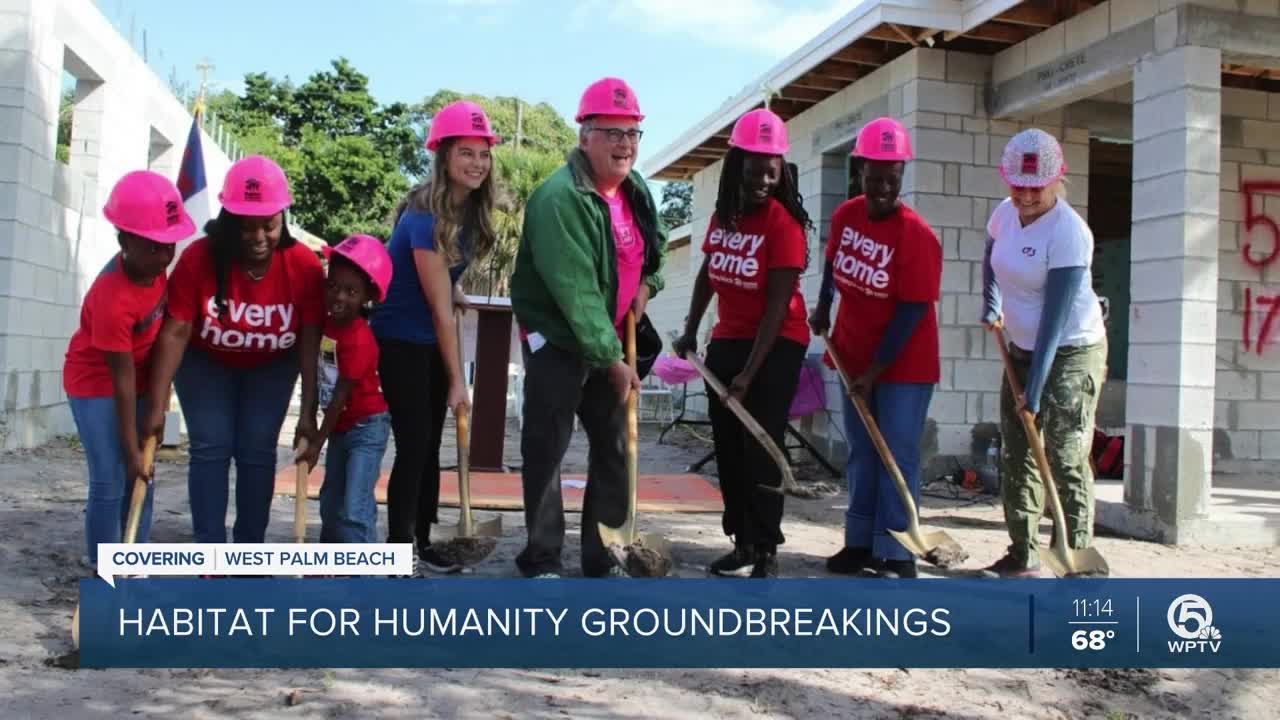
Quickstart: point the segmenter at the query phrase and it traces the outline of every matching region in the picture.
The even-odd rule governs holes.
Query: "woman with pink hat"
[[[798,277],[808,264],[807,231],[814,228],[783,155],[788,151],[787,129],[780,117],[765,108],[746,112],[734,125],[721,176],[716,206],[703,247],[704,261],[696,278],[683,336],[672,345],[678,355],[697,351],[697,330],[713,294],[718,300],[718,316],[706,354],[706,365],[781,446],[809,335]],[[781,474],[763,448],[720,400],[710,395],[710,413],[723,501],[722,530],[733,539],[733,550],[710,564],[712,574],[734,577],[770,578],[777,575],[776,548],[785,541],[781,528],[783,497],[780,493],[764,491],[760,486],[780,487]]]
[[[143,465],[140,430],[152,361],[151,352],[163,318],[167,283],[165,272],[173,257],[175,244],[193,234],[196,227],[184,210],[178,189],[164,177],[148,171],[133,171],[115,184],[102,213],[116,229],[120,250],[97,276],[83,300],[79,325],[67,348],[62,381],[88,462],[89,488],[85,524],[88,563],[96,565],[98,543],[120,543],[128,512],[127,493],[136,477],[150,477],[152,469]],[[139,524],[137,542],[147,541],[151,519],[152,495],[149,487]]]
[[[1036,577],[1040,574],[1037,536],[1044,505],[1044,490],[1019,415],[1029,413],[1043,430],[1049,463],[1064,507],[1069,545],[1076,549],[1089,547],[1092,541],[1093,509],[1093,476],[1089,461],[1095,412],[1105,373],[1107,343],[1100,303],[1093,290],[1090,271],[1095,241],[1086,222],[1066,201],[1063,183],[1066,166],[1058,140],[1040,129],[1029,129],[1014,136],[1004,148],[1000,168],[1011,194],[994,211],[987,225],[988,236],[984,266],[984,308],[981,320],[987,328],[1007,331],[1012,365],[1025,393],[1015,399],[1007,380],[1002,383],[1001,412],[1003,505],[1011,542],[1006,554],[984,571],[989,575],[1003,577]]]
[[[165,324],[157,341],[155,371],[152,376],[147,426],[154,432],[162,431],[170,381],[175,383],[190,438],[188,486],[196,542],[225,543],[230,460],[236,462],[236,518],[233,531],[234,542],[263,542],[274,490],[277,440],[301,369],[301,406],[297,437],[315,440],[316,386],[324,280],[319,258],[290,235],[284,212],[292,201],[284,171],[267,157],[249,156],[231,165],[218,197],[223,209],[205,228],[206,236],[186,247],[172,273]]]
[[[491,146],[498,141],[482,108],[471,101],[457,101],[442,108],[432,119],[425,147],[433,153],[430,179],[410,190],[393,212],[393,231],[387,246],[393,270],[385,298],[373,313],[370,324],[380,349],[379,369],[388,404],[396,451],[388,487],[388,542],[416,544],[420,570],[451,573],[462,568],[431,549],[430,524],[437,522],[440,482],[439,454],[446,412],[470,403],[457,349],[459,341],[453,320],[454,308],[466,305],[458,280],[469,265],[490,252],[497,238],[491,221],[497,192],[492,172]]]
[[[815,332],[825,332],[830,325],[830,308],[837,288],[841,299],[829,345],[851,377],[851,391],[862,394],[917,503],[919,499],[921,443],[933,391],[940,378],[939,344],[936,305],[940,293],[942,256],[937,236],[922,217],[898,199],[905,165],[913,156],[907,130],[893,118],[883,117],[869,122],[858,134],[852,154],[861,160],[862,194],[839,205],[833,214],[819,301],[809,320]],[[897,578],[916,578],[915,557],[887,532],[906,528],[907,516],[887,470],[849,398],[845,396],[843,418],[850,451],[846,469],[850,500],[845,519],[844,547],[826,561],[832,573]]]

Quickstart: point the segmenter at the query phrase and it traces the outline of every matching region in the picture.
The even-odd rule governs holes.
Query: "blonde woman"
[[[1092,541],[1093,507],[1093,475],[1088,462],[1095,414],[1107,356],[1106,332],[1099,301],[1093,290],[1090,273],[1094,240],[1086,221],[1067,203],[1062,186],[1066,165],[1059,142],[1043,130],[1029,129],[1013,137],[1004,150],[1000,169],[1011,195],[995,209],[989,221],[984,276],[983,325],[1007,330],[1014,371],[1025,390],[1021,397],[1014,397],[1007,379],[1002,386],[1001,419],[1003,442],[1003,506],[1011,542],[1007,553],[984,571],[989,577],[1039,577],[1038,529],[1046,494],[1018,415],[1029,414],[1043,431],[1049,464],[1065,511],[1066,535],[1072,548],[1088,548]]]
[[[414,542],[418,550],[418,570],[445,573],[461,569],[431,549],[430,525],[437,520],[440,480],[439,454],[446,411],[468,403],[452,315],[454,305],[464,302],[458,281],[468,265],[491,250],[495,241],[492,213],[496,191],[492,174],[491,146],[498,141],[483,110],[477,104],[460,100],[441,109],[432,120],[426,146],[433,154],[431,179],[412,189],[396,208],[388,249],[394,270],[385,301],[376,308],[370,323],[380,349],[379,371],[390,414],[396,453],[388,488],[388,542]]]

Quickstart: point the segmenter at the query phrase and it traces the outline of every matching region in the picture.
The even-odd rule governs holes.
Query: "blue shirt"
[[[376,307],[370,319],[370,327],[377,338],[424,344],[436,344],[436,335],[432,315],[419,279],[413,256],[415,249],[434,250],[434,217],[431,213],[409,209],[403,213],[392,233],[387,248],[392,261],[393,272],[386,299]],[[469,246],[465,230],[458,237],[461,262],[449,268],[450,284],[456,284],[466,268],[469,260]]]

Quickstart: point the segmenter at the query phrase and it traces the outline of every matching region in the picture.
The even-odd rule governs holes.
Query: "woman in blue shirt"
[[[396,208],[388,247],[394,271],[385,301],[378,306],[369,322],[380,346],[379,372],[390,413],[396,452],[388,488],[388,542],[416,543],[419,570],[450,573],[461,568],[431,549],[429,532],[437,517],[440,482],[439,454],[446,411],[469,404],[464,377],[458,359],[458,339],[452,318],[454,307],[465,303],[458,281],[470,262],[487,253],[496,241],[492,221],[495,193],[490,149],[497,140],[483,111],[475,103],[459,101],[442,108],[432,120],[426,147],[433,155],[431,179],[412,189]]]

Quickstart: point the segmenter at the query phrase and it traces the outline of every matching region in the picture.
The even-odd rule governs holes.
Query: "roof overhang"
[[[646,177],[662,180],[686,180],[724,156],[733,122],[747,111],[763,106],[766,91],[775,91],[768,107],[788,121],[917,46],[932,47],[993,55],[1100,3],[1088,0],[864,0],[851,11],[654,155],[643,167]]]

